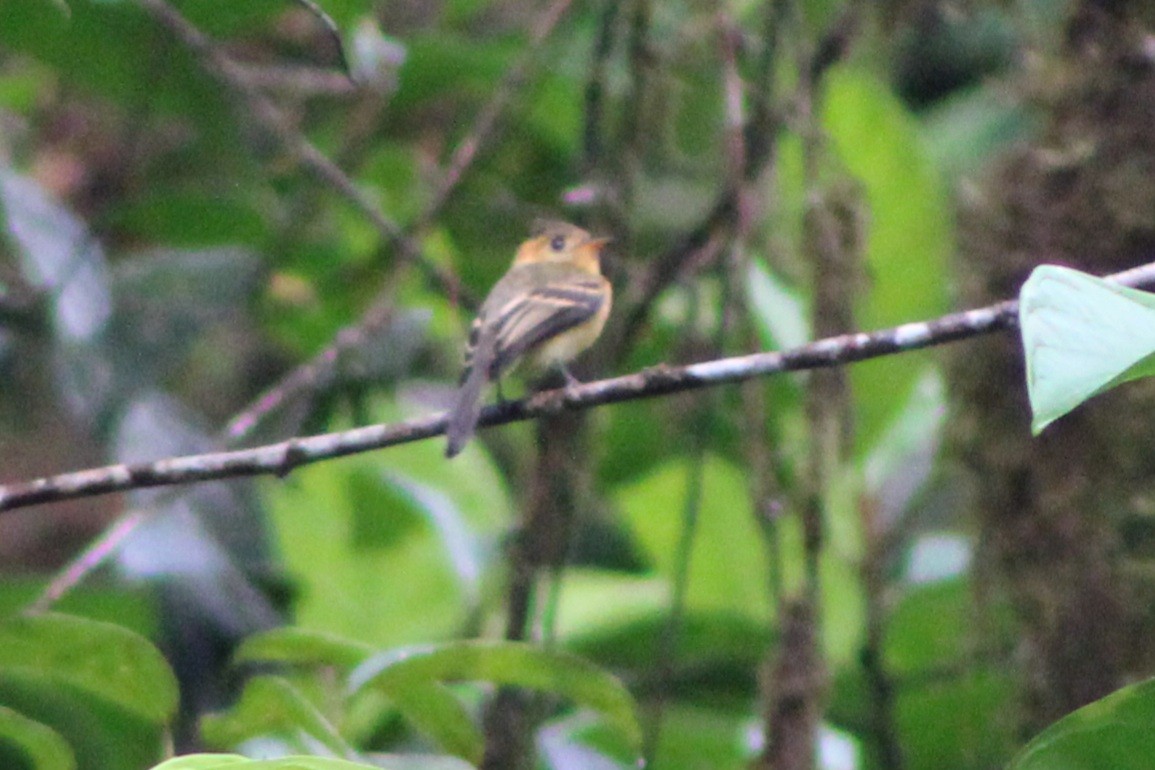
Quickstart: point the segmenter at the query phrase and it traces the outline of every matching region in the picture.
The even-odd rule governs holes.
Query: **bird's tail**
[[[482,338],[474,351],[470,368],[456,394],[454,402],[448,413],[446,432],[447,438],[446,457],[451,458],[458,454],[473,435],[481,410],[481,392],[489,377],[489,372],[493,363],[493,341]]]

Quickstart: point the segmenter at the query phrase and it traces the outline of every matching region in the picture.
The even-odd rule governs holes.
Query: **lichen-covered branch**
[[[836,366],[952,342],[1015,327],[1019,304],[1011,300],[984,307],[945,315],[929,321],[909,323],[887,329],[829,337],[785,351],[767,351],[675,367],[660,365],[627,375],[539,393],[527,398],[488,406],[480,413],[479,426],[492,426],[530,419],[567,409],[583,409],[737,382],[788,372]],[[254,475],[286,475],[296,467],[325,460],[430,438],[444,433],[446,418],[442,412],[427,417],[289,440],[255,448],[171,458],[150,463],[118,464],[0,486],[0,512],[36,504],[135,489]],[[1131,286],[1155,284],[1155,262],[1109,277]]]

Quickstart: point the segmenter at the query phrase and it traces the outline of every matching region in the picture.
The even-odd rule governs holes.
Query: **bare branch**
[[[329,158],[290,125],[278,107],[248,81],[246,70],[219,49],[211,40],[164,0],[137,0],[151,15],[197,55],[209,70],[235,93],[258,125],[278,141],[282,148],[304,168],[347,200],[370,221],[381,236],[394,246],[400,259],[417,265],[424,275],[450,297],[460,294],[459,279],[451,272],[423,257],[418,245],[401,230],[354,181]]]
[[[224,440],[235,445],[247,435],[270,413],[280,408],[291,399],[305,393],[313,393],[333,380],[344,354],[363,345],[367,339],[375,335],[384,334],[394,320],[394,306],[383,296],[371,306],[356,324],[340,330],[329,344],[307,361],[295,367],[229,420],[223,433]]]
[[[418,230],[436,218],[456,190],[466,172],[470,167],[483,147],[492,141],[497,132],[499,120],[510,102],[513,94],[525,84],[531,67],[536,61],[540,46],[557,26],[573,0],[554,0],[533,23],[530,30],[530,39],[527,51],[506,73],[501,83],[479,113],[467,136],[456,147],[443,176],[430,202],[420,216],[414,229]]]
[[[531,419],[566,409],[577,410],[737,382],[788,372],[829,367],[915,350],[1016,327],[1018,302],[1010,301],[881,330],[830,337],[784,351],[761,352],[676,367],[659,365],[636,373],[570,387],[541,392],[524,399],[491,405],[482,410],[479,426],[493,426]],[[113,465],[0,486],[0,512],[36,504],[142,488],[255,475],[286,475],[296,467],[334,458],[430,438],[444,432],[446,416],[440,413],[397,423],[364,427],[341,432],[293,439],[256,448],[173,458],[147,463]],[[1139,286],[1155,283],[1155,262],[1107,277],[1124,285]]]
[[[296,97],[323,96],[348,96],[354,94],[358,89],[357,85],[344,74],[311,66],[289,65],[256,65],[242,64],[238,62],[236,66],[238,75],[242,76],[247,84],[255,89],[286,94]]]

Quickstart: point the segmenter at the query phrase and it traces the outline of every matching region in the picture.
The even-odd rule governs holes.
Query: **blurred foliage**
[[[592,411],[592,487],[567,567],[534,607],[551,645],[499,643],[510,532],[517,524],[533,450],[530,425],[488,431],[451,464],[433,440],[302,469],[285,479],[137,493],[0,519],[0,630],[0,767],[45,770],[150,768],[176,751],[229,750],[171,758],[162,768],[463,768],[479,761],[485,741],[480,705],[498,685],[531,687],[541,722],[534,735],[541,767],[634,767],[648,716],[661,712],[656,768],[743,768],[762,750],[767,667],[779,638],[779,603],[804,581],[803,533],[794,509],[808,443],[803,375],[759,383],[770,403],[766,425],[746,425],[733,388],[711,404],[694,394]],[[427,414],[448,403],[468,319],[461,303],[407,267],[373,224],[263,124],[259,108],[137,3],[126,0],[1,0],[0,42],[0,482],[79,467],[208,451],[229,443],[219,427],[295,367],[327,351],[335,363],[263,420],[245,442]],[[633,3],[576,2],[537,51],[527,52],[527,24],[542,6],[525,0],[324,0],[359,79],[351,84],[321,19],[288,0],[172,0],[282,113],[283,127],[315,144],[400,228],[415,224],[419,258],[459,276],[467,295],[480,296],[501,273],[535,215],[558,214],[614,229],[622,250],[610,256],[619,294],[708,214],[727,184],[725,72],[717,48],[719,8],[745,38],[738,69],[750,79],[764,41],[761,3],[653,3],[648,49],[632,59],[628,35]],[[1018,747],[1013,616],[978,587],[969,526],[937,454],[946,406],[933,353],[878,359],[853,369],[855,447],[821,495],[826,504],[820,636],[829,670],[828,708],[819,741],[824,768],[884,768],[887,745],[899,747],[906,770],[967,770],[1005,765]],[[1019,28],[1000,4],[970,4],[930,30],[916,10],[864,21],[848,54],[824,75],[815,113],[825,160],[810,179],[798,125],[773,136],[774,164],[753,184],[759,201],[744,274],[751,335],[767,348],[795,345],[809,337],[812,286],[802,228],[817,184],[852,189],[865,241],[853,308],[863,329],[929,318],[949,308],[954,196],[982,162],[1035,127],[1030,108],[1008,95],[1017,53],[1048,35],[1047,23]],[[1143,683],[1072,716],[1032,743],[1014,767],[1139,766],[1151,742],[1127,723],[1148,716],[1155,698]],[[724,319],[719,271],[687,269],[669,279],[617,371],[702,357]],[[103,565],[45,614],[22,613],[69,558],[127,512],[146,521],[91,558]],[[510,100],[445,206],[426,222],[446,165],[496,94]],[[837,20],[842,3],[804,2],[798,28],[815,38]],[[773,468],[748,468],[747,435],[764,429],[774,442]],[[773,475],[775,510],[755,510],[748,489],[753,474]],[[798,81],[796,51],[787,44],[772,85],[787,90]],[[670,645],[673,585],[689,570],[677,637]],[[700,505],[687,563],[678,548],[696,488]],[[382,328],[350,332],[381,301],[392,310]],[[607,14],[613,35],[605,59],[594,60]],[[600,123],[591,118],[591,81],[603,89]],[[874,551],[870,526],[886,530],[886,548]],[[690,448],[703,425],[708,447],[699,457]],[[532,53],[523,78],[507,74]]]

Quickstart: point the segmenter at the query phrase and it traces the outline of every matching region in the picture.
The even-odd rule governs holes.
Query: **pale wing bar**
[[[592,277],[588,280],[576,281],[569,279],[564,283],[548,284],[512,301],[498,311],[496,348],[491,367],[491,376],[495,377],[517,358],[541,343],[594,317],[605,302],[604,289],[601,281]]]

